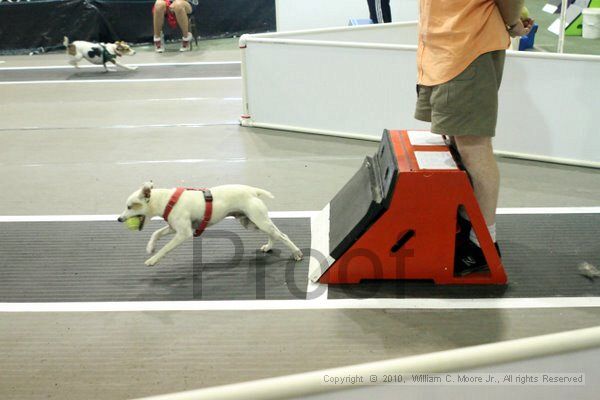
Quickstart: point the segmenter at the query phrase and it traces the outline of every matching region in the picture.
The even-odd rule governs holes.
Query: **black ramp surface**
[[[330,242],[329,247],[331,256],[336,259],[349,249],[389,206],[393,196],[398,173],[398,166],[389,131],[385,130],[379,147],[373,158],[367,157],[358,171],[334,197],[330,203]]]
[[[306,298],[308,267],[308,256],[300,262],[291,262],[291,252],[280,243],[275,243],[273,252],[269,254],[257,253],[257,249],[266,242],[266,235],[258,231],[247,231],[234,220],[228,219],[209,229],[199,238],[185,242],[153,267],[146,267],[143,262],[149,257],[145,252],[145,247],[152,231],[165,225],[160,221],[152,221],[140,232],[129,232],[118,222],[38,222],[0,223],[0,302],[124,301],[222,300],[255,299],[289,299]],[[273,219],[274,223],[301,248],[308,248],[310,244],[309,219]],[[158,244],[158,249],[167,242],[164,237]],[[194,265],[193,260],[203,263]]]
[[[241,77],[241,67],[239,63],[207,64],[196,64],[139,66],[134,72],[107,64],[111,71],[105,72],[103,66],[93,66],[85,60],[81,60],[80,65],[86,67],[78,69],[73,67],[59,68],[4,70],[0,69],[0,82],[61,81],[124,79],[132,80],[143,79],[188,78]],[[136,64],[135,56],[119,58],[119,62],[123,64]],[[69,58],[65,54],[65,66]]]
[[[330,253],[333,258],[337,259],[358,239],[379,216],[383,211],[382,201],[380,188],[375,175],[372,158],[367,157],[358,171],[336,195],[330,202]]]
[[[503,263],[510,283],[506,286],[457,285],[437,286],[430,282],[384,281],[363,282],[359,285],[329,285],[329,299],[370,297],[391,298],[482,298],[505,297],[517,298],[522,297],[592,297],[600,296],[600,279],[592,281],[579,274],[578,265],[583,262],[588,262],[600,268],[600,214],[555,214],[551,215],[497,215],[498,240],[501,247]]]

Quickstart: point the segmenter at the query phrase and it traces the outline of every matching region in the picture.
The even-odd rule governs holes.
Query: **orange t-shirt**
[[[510,37],[498,8],[493,0],[420,0],[420,17],[419,38],[417,54],[418,83],[427,86],[433,86],[449,81],[458,75],[481,54],[496,50],[507,49],[510,44]]]

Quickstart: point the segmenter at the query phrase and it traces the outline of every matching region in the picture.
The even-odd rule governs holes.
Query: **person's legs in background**
[[[161,37],[165,16],[167,6],[165,0],[156,0],[154,7],[153,18],[154,42],[156,52],[163,52],[164,48]]]
[[[190,50],[190,43],[192,36],[189,31],[189,27],[188,14],[192,14],[192,7],[190,3],[186,0],[174,0],[170,7],[170,8],[175,15],[177,20],[178,26],[180,27],[182,34],[182,46],[179,51],[186,51]]]
[[[384,23],[391,22],[391,17],[390,0],[367,0],[369,8],[370,14],[370,18],[375,24],[380,23]]]
[[[381,2],[381,6],[383,19],[384,23],[388,23],[392,22],[391,14],[390,1],[391,0],[380,0]]]

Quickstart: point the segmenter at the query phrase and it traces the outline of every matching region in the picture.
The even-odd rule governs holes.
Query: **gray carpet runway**
[[[261,232],[244,230],[235,220],[226,220],[206,231],[201,238],[186,242],[154,267],[145,267],[145,246],[151,232],[165,223],[153,220],[142,232],[130,232],[116,222],[0,222],[0,302],[143,301],[202,300],[306,299],[308,257],[297,263],[292,261],[290,251],[277,242],[272,253],[264,254],[257,250],[267,239]],[[561,215],[499,215],[498,226],[504,262],[510,281],[509,286],[436,286],[429,282],[364,282],[359,285],[329,285],[329,299],[374,297],[403,298],[583,297],[600,295],[600,282],[592,281],[578,274],[577,265],[585,261],[600,266],[600,245],[598,241],[600,214],[565,214]],[[310,248],[310,222],[308,218],[273,219],[301,249]]]
[[[73,67],[61,68],[19,69],[0,69],[0,82],[60,81],[111,80],[119,80],[123,79],[130,80],[171,78],[203,78],[226,77],[241,77],[241,67],[239,63],[194,64],[141,66],[135,71],[130,71],[108,66],[113,70],[105,72],[103,66],[95,66],[88,68],[92,64],[86,64],[82,61],[81,65],[87,67],[78,69]],[[134,59],[126,59],[121,62],[127,64],[135,64]]]
[[[306,298],[308,258],[298,263],[292,262],[290,251],[277,244],[272,253],[264,254],[256,250],[266,242],[266,235],[256,231],[247,231],[234,220],[226,220],[206,231],[200,238],[187,241],[168,255],[154,267],[145,267],[144,262],[149,256],[144,249],[152,231],[165,225],[163,221],[153,221],[140,232],[129,232],[118,222],[55,222],[3,223],[0,235],[2,257],[0,261],[0,302],[98,301],[148,301],[282,299]],[[309,219],[277,219],[274,223],[301,248],[310,246]],[[158,243],[157,249],[167,243],[168,237]],[[288,290],[295,285],[298,291]]]

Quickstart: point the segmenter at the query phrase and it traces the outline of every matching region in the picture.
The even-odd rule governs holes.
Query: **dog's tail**
[[[271,199],[274,199],[275,197],[273,194],[265,190],[258,188],[254,188],[255,190],[256,196],[259,197],[264,196]]]
[[[63,40],[63,44],[66,48],[66,51],[68,55],[75,56],[76,54],[76,49],[75,45],[71,44],[69,41],[68,37],[64,36]]]

